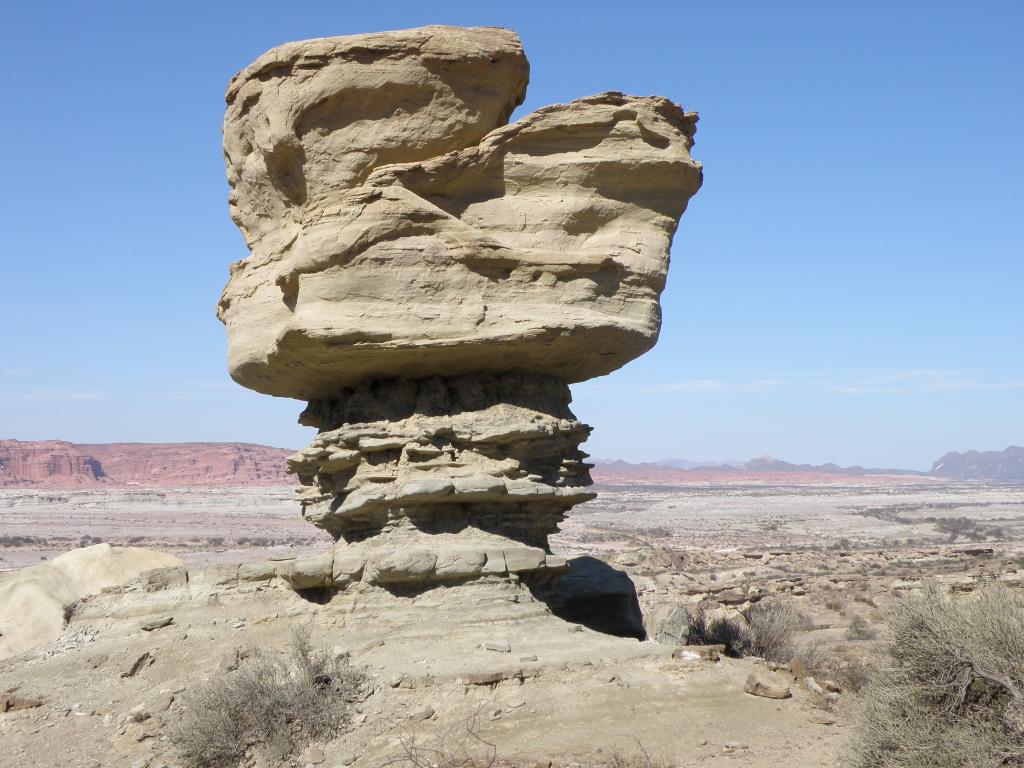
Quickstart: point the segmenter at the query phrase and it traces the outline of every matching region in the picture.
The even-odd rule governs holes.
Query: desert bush
[[[806,618],[790,599],[768,598],[753,605],[742,614],[743,622],[720,618],[710,619],[703,607],[691,612],[689,620],[688,642],[695,645],[723,644],[729,654],[737,656],[756,656],[781,663],[789,662],[795,654],[794,638],[798,629],[806,624]]]
[[[794,640],[797,630],[806,623],[806,618],[791,600],[773,599],[765,599],[751,606],[745,613],[749,626],[746,650],[748,654],[758,656],[774,662],[787,663],[796,655]]]
[[[185,697],[183,710],[179,718],[169,726],[169,737],[178,749],[185,764],[191,768],[218,768],[235,765],[250,751],[264,752],[271,761],[281,761],[313,740],[333,737],[343,730],[348,721],[352,704],[365,697],[367,682],[362,672],[349,666],[346,658],[334,658],[328,651],[311,646],[308,630],[295,630],[285,658],[257,652],[241,663],[237,671],[217,676]]]
[[[888,636],[881,647],[872,678],[861,693],[848,762],[854,768],[992,768],[1024,765],[1024,595],[999,584],[989,584],[966,596],[955,598],[933,585],[894,601],[887,611]]]
[[[860,657],[853,657],[842,661],[834,660],[827,667],[827,678],[838,683],[842,690],[858,693],[870,682],[872,674],[872,664],[867,660]]]
[[[733,621],[726,620],[719,618],[711,619],[703,606],[699,606],[689,612],[688,623],[687,643],[694,645],[711,645],[720,644],[725,646],[726,652],[735,655],[742,655],[747,644],[748,636],[746,628]]]
[[[815,641],[806,645],[797,652],[795,658],[799,659],[810,672],[820,679],[836,681],[843,691],[858,692],[870,681],[872,666],[870,660],[861,656],[852,656],[838,652],[827,647],[820,641]]]
[[[845,633],[847,638],[851,640],[869,640],[874,639],[876,635],[866,619],[861,615],[855,615]]]

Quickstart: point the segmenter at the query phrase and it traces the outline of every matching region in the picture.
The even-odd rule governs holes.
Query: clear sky
[[[291,40],[445,23],[512,27],[521,34],[533,71],[524,111],[606,90],[665,95],[702,114],[693,155],[705,164],[705,186],[692,202],[675,239],[661,340],[653,352],[608,377],[574,386],[576,416],[597,427],[588,448],[597,457],[743,459],[766,452],[788,460],[924,468],[945,451],[1024,444],[1024,140],[1024,2],[820,2],[436,2],[123,2],[53,3],[10,0],[0,7],[1,49],[0,303],[4,319],[0,359],[0,437],[89,441],[244,440],[299,448],[312,434],[294,423],[302,404],[247,392],[230,381],[225,371],[225,335],[213,312],[230,263],[247,253],[228,215],[220,138],[224,88],[232,75],[270,47]]]

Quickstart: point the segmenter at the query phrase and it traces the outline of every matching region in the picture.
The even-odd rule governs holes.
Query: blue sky
[[[311,434],[294,423],[302,404],[251,393],[233,384],[225,373],[225,335],[213,312],[230,263],[246,255],[242,240],[228,216],[220,137],[224,90],[230,77],[269,47],[291,40],[442,23],[509,26],[521,34],[533,71],[524,111],[606,90],[665,95],[702,114],[693,156],[705,163],[705,186],[691,204],[674,243],[661,340],[655,350],[611,376],[574,386],[576,416],[597,427],[588,447],[595,456],[647,460],[668,457],[742,459],[765,452],[790,460],[923,468],[945,451],[1024,444],[1024,206],[1021,126],[1024,122],[1024,4],[1016,2],[659,2],[655,3],[253,2],[4,3],[0,12],[6,39],[0,57],[6,75],[0,123],[4,184],[0,185],[0,301],[5,319],[0,368],[0,437],[102,441],[240,440],[299,447]]]

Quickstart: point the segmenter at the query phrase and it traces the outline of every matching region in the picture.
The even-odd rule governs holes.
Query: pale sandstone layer
[[[172,555],[139,548],[113,548],[107,543],[69,551],[48,562],[4,574],[0,578],[0,660],[51,641],[61,634],[77,602],[108,587],[123,583],[150,569],[181,566],[182,562]]]

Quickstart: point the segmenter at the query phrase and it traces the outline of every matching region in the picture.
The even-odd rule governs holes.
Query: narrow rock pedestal
[[[311,401],[300,422],[321,429],[311,445],[288,459],[288,470],[299,475],[303,516],[341,540],[334,554],[350,571],[361,565],[368,581],[379,584],[463,580],[484,575],[565,569],[564,559],[550,555],[547,540],[572,506],[594,497],[585,453],[578,447],[591,431],[571,413],[569,387],[555,378],[537,374],[504,373],[442,378],[372,381],[343,392],[335,399]]]

